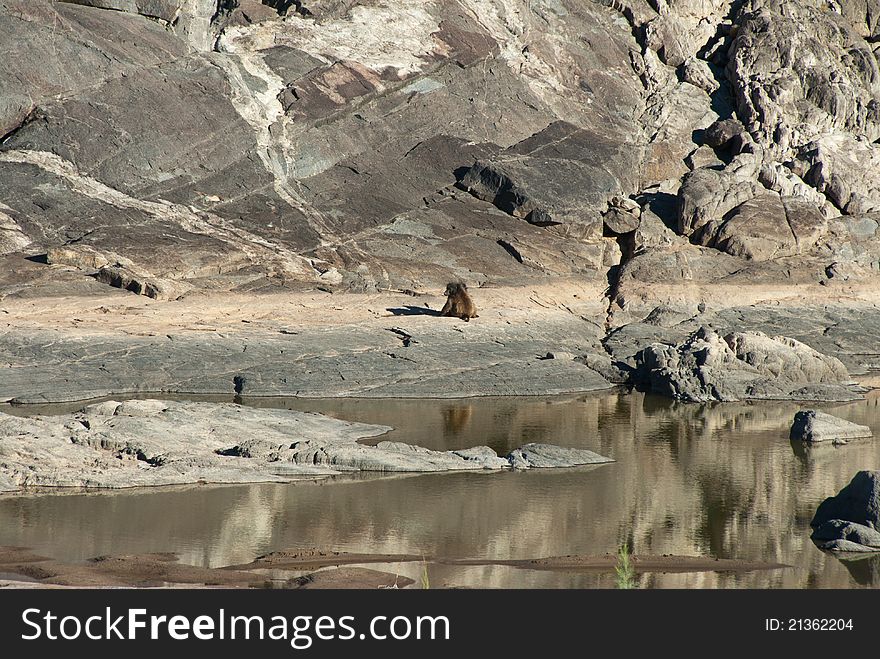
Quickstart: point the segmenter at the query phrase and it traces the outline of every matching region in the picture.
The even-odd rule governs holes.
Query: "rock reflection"
[[[880,553],[872,553],[870,554],[858,554],[850,557],[846,556],[835,556],[847,570],[855,582],[863,586],[875,588],[880,587]]]
[[[809,522],[818,504],[846,484],[857,470],[880,468],[880,451],[875,440],[859,441],[833,450],[801,450],[790,443],[787,433],[798,403],[683,405],[637,393],[614,393],[550,399],[476,399],[465,401],[247,401],[321,412],[347,419],[394,426],[396,430],[383,437],[446,450],[487,443],[500,453],[534,440],[593,450],[618,461],[595,469],[493,474],[450,474],[409,477],[340,479],[315,483],[221,487],[61,496],[17,496],[0,500],[0,545],[25,545],[58,558],[79,559],[100,554],[176,550],[186,562],[209,566],[243,563],[272,550],[313,547],[365,553],[401,553],[453,558],[514,559],[556,555],[613,553],[625,539],[636,553],[698,555],[783,562],[792,569],[752,573],[640,574],[640,587],[845,587],[877,585],[877,563],[842,562],[817,550],[809,538]],[[431,583],[483,587],[614,587],[613,574],[534,572],[499,566],[431,566]],[[818,407],[880,431],[880,412],[875,395],[864,401]],[[418,581],[420,566],[398,565],[389,568]]]
[[[444,437],[452,437],[460,435],[465,429],[472,414],[473,408],[471,405],[456,405],[443,408],[444,424]]]

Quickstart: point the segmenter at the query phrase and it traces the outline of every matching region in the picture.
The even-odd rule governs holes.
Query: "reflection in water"
[[[875,554],[858,554],[851,557],[841,556],[838,557],[840,561],[846,568],[854,580],[861,585],[875,588],[880,587],[880,554]]]
[[[473,409],[472,405],[456,405],[443,408],[444,426],[444,437],[455,436],[460,435],[465,429],[472,414]]]
[[[588,469],[493,474],[471,473],[373,478],[341,478],[317,483],[207,487],[60,496],[32,495],[0,498],[0,545],[24,545],[54,557],[79,560],[100,554],[175,551],[188,563],[210,566],[244,563],[272,550],[311,547],[365,553],[401,553],[452,558],[514,559],[556,555],[613,553],[626,540],[636,553],[698,555],[783,562],[793,569],[751,573],[647,574],[637,577],[642,587],[848,587],[877,585],[878,562],[843,562],[818,550],[809,539],[809,522],[818,503],[844,486],[858,469],[880,469],[880,449],[875,439],[806,450],[789,442],[788,431],[798,403],[686,405],[636,393],[613,392],[564,398],[472,399],[466,402],[394,400],[250,400],[246,403],[322,412],[346,419],[395,426],[395,431],[373,441],[393,439],[445,450],[485,444],[502,454],[531,440],[585,448],[613,457],[617,462]],[[613,574],[526,571],[503,566],[467,567],[435,564],[428,567],[431,584],[485,587],[614,587]],[[819,408],[880,431],[878,397],[865,401]],[[422,566],[401,564],[384,567],[418,580]]]

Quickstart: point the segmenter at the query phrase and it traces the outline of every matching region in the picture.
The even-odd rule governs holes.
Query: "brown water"
[[[184,562],[206,566],[237,565],[274,550],[315,548],[364,553],[419,554],[449,558],[517,559],[560,555],[613,553],[622,542],[629,542],[636,554],[677,554],[783,562],[793,568],[745,573],[642,574],[638,578],[642,587],[880,587],[880,558],[845,563],[816,549],[809,539],[809,522],[819,502],[838,491],[860,469],[880,469],[880,442],[869,440],[806,450],[786,438],[797,403],[683,405],[641,394],[618,392],[550,399],[394,400],[250,400],[249,404],[316,411],[351,420],[395,426],[389,438],[445,450],[487,443],[500,453],[532,441],[586,448],[614,458],[617,463],[584,469],[511,473],[462,473],[379,478],[342,478],[315,483],[186,488],[71,495],[29,495],[0,498],[0,545],[27,546],[57,559],[78,560],[98,555],[163,551],[177,552]],[[514,587],[613,587],[612,574],[531,571],[500,566],[468,567],[433,564],[428,567],[431,586]],[[880,431],[880,397],[875,392],[866,401],[817,407]],[[419,564],[393,564],[379,567],[418,579],[422,569]]]

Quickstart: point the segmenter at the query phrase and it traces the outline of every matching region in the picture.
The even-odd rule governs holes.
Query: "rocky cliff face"
[[[880,261],[880,69],[876,53],[878,0],[457,0],[0,0],[0,252],[7,274],[0,277],[0,296],[51,291],[40,268],[50,267],[69,292],[109,285],[157,298],[175,299],[192,291],[262,291],[301,287],[364,292],[381,290],[431,292],[457,277],[478,286],[523,286],[575,279],[592,287],[596,305],[588,316],[609,332],[623,330],[628,341],[604,341],[613,358],[625,361],[662,333],[679,342],[697,323],[785,333],[822,350],[841,331],[843,314],[865,329],[876,315],[874,290]],[[853,357],[847,365],[864,371],[880,352],[876,342],[847,335],[831,346]],[[766,310],[792,312],[782,327],[772,327]]]

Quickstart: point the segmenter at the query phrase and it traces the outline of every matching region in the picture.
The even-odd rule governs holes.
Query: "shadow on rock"
[[[386,310],[397,316],[413,316],[418,315],[439,316],[441,315],[439,311],[424,307],[420,307],[412,305],[405,305],[407,306],[396,308],[387,308]]]

